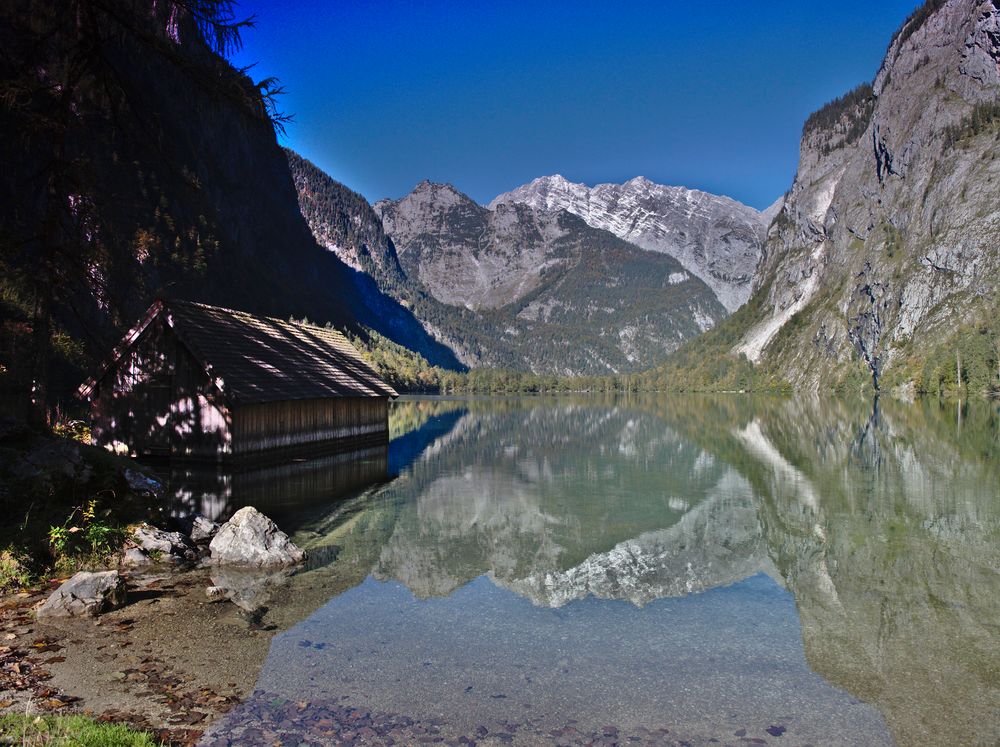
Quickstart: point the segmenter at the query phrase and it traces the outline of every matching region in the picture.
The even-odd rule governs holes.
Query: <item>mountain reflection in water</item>
[[[663,726],[673,739],[737,741],[740,737],[834,744],[992,744],[1000,742],[1000,421],[995,404],[859,403],[807,398],[653,396],[633,398],[410,400],[395,404],[388,460],[399,477],[354,499],[314,510],[295,538],[309,546],[339,549],[332,564],[294,576],[284,616],[303,621],[276,637],[257,685],[267,703],[282,698],[340,704],[300,732],[338,721],[346,706],[385,716],[399,744],[410,727],[454,737],[502,727],[516,743],[573,742],[573,732],[601,734],[605,724],[644,741]],[[234,739],[260,715],[252,701],[205,737]],[[375,721],[369,741],[381,743]]]

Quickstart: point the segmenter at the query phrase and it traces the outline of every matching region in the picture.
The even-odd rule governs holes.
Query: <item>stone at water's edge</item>
[[[196,545],[207,544],[217,533],[220,527],[218,524],[199,514],[193,518],[190,534],[190,538]]]
[[[169,562],[193,561],[198,559],[198,553],[193,543],[181,533],[164,531],[143,523],[134,529],[126,544],[122,558],[122,565],[133,566],[145,565],[156,561]]]
[[[37,617],[95,616],[124,605],[126,598],[126,583],[117,571],[105,571],[103,572],[79,572],[62,584],[37,611]]]
[[[267,517],[252,507],[245,507],[236,512],[231,519],[222,526],[210,543],[211,561],[218,564],[257,567],[294,565],[305,560],[305,553],[299,548]]]
[[[133,541],[145,552],[158,552],[164,554],[183,556],[190,554],[192,550],[191,544],[187,538],[179,532],[169,532],[155,528],[146,523],[135,528],[132,534]]]

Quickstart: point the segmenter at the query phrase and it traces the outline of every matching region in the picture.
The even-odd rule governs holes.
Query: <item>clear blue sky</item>
[[[238,65],[256,62],[253,77],[277,76],[288,89],[281,106],[296,117],[283,141],[369,200],[401,197],[423,179],[451,183],[481,203],[534,177],[556,173],[591,184],[643,175],[655,181],[721,193],[763,209],[789,187],[796,168],[801,124],[813,109],[875,75],[891,36],[918,0],[794,0],[615,2],[536,0],[521,2],[457,0],[343,2],[245,0],[238,12],[257,15],[258,26],[244,33],[244,48],[233,60]]]

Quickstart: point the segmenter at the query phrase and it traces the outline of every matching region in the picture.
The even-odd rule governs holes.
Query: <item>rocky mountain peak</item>
[[[605,230],[644,249],[669,254],[708,285],[725,308],[732,312],[748,299],[769,221],[758,211],[729,198],[689,189],[658,184],[640,175],[622,184],[600,184],[593,187],[568,181],[559,174],[540,178],[497,197],[488,205],[492,210],[502,203],[519,202],[541,210],[565,210],[583,219],[588,225]]]
[[[472,366],[487,362],[498,367],[522,367],[565,374],[602,371],[635,370],[675,349],[684,340],[709,328],[726,315],[709,288],[669,256],[648,252],[588,223],[575,213],[558,207],[541,209],[517,200],[496,204],[493,209],[482,207],[450,185],[423,182],[401,200],[379,202],[374,208],[398,253],[400,263],[417,296],[433,298],[437,304],[427,320],[450,339],[469,339],[481,333],[463,361]],[[547,177],[541,184],[576,186],[559,177]],[[551,342],[544,350],[536,344],[539,338]]]

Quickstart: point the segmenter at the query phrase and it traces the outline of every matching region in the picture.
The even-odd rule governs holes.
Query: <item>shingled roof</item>
[[[240,311],[191,302],[159,300],[152,305],[138,325],[130,331],[99,374],[80,387],[80,396],[87,398],[100,381],[137,342],[151,322],[162,314],[179,339],[206,371],[231,404],[246,404],[288,400],[351,397],[397,397],[397,392],[384,381],[339,331],[310,324],[256,316]]]

